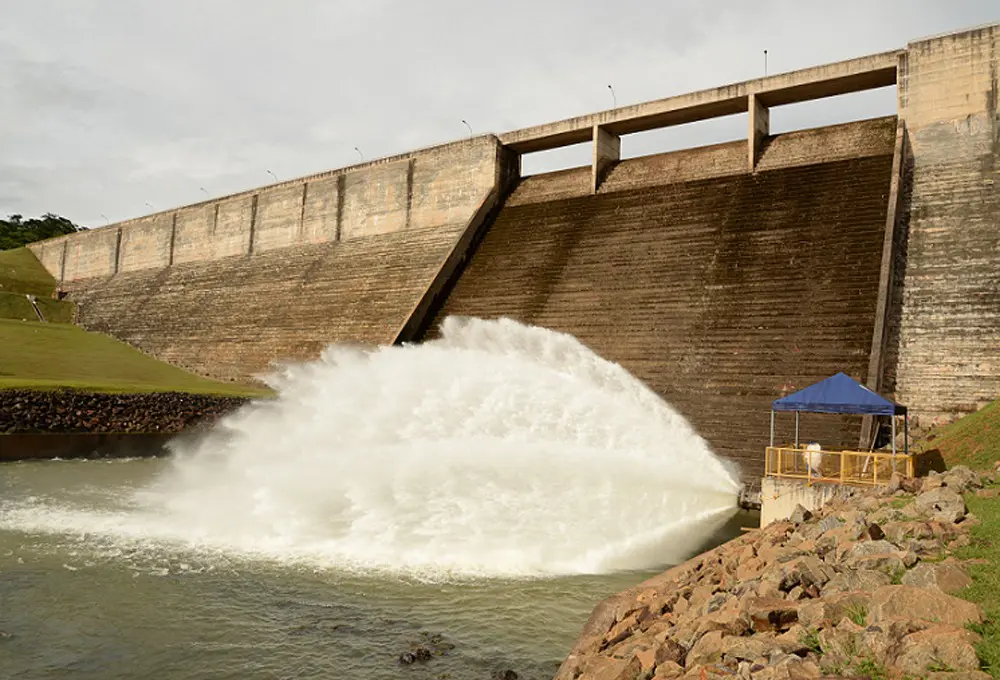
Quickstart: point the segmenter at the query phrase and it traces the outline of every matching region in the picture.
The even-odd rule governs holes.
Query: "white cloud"
[[[127,0],[34,0],[4,5],[0,19],[0,214],[57,212],[87,225],[146,213],[146,201],[160,208],[200,200],[202,185],[216,195],[267,183],[267,168],[286,178],[353,163],[356,145],[370,158],[465,136],[464,117],[478,133],[502,131],[610,107],[609,83],[613,83],[620,105],[756,77],[763,69],[762,50],[768,48],[770,71],[777,72],[903,46],[908,39],[998,19],[992,0],[807,3],[774,0],[701,2],[622,0],[616,2],[513,0],[505,3],[389,0],[346,2],[303,0],[281,5],[261,0],[176,0],[162,4]],[[885,102],[855,98],[840,105],[844,116],[878,115]],[[778,113],[791,126],[806,126],[831,114],[807,107]],[[725,124],[681,131],[685,142],[700,143],[728,133]]]

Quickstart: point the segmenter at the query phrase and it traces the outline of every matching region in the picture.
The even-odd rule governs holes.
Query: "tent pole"
[[[799,450],[799,429],[800,415],[799,411],[795,411],[795,448]]]
[[[896,474],[896,422],[897,418],[894,412],[891,417],[892,421],[892,465],[893,473]]]
[[[904,416],[904,454],[909,456],[908,447],[908,412]]]
[[[774,435],[775,413],[773,409],[771,410],[770,425],[770,445],[773,449],[774,445]]]

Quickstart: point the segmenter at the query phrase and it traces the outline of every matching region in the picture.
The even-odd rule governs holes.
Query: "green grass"
[[[985,669],[995,678],[1000,678],[1000,498],[981,498],[969,493],[965,499],[970,511],[980,519],[980,523],[971,528],[971,544],[959,550],[957,556],[962,559],[984,560],[967,566],[968,572],[973,581],[970,586],[958,594],[962,598],[978,603],[982,606],[987,616],[987,622],[974,628],[983,638],[976,649]]]
[[[29,249],[25,247],[11,250],[0,251],[0,292],[25,294],[29,293],[44,297],[51,297],[56,289],[56,281],[48,272]]]
[[[159,392],[174,391],[191,393],[240,396],[269,396],[271,391],[258,387],[213,381],[156,360],[111,337],[86,331],[68,324],[29,322],[0,319],[0,389],[56,389],[63,388],[102,392]]]
[[[989,470],[1000,457],[1000,399],[986,406],[977,412],[966,416],[948,425],[932,431],[924,440],[917,442],[915,450],[923,454],[940,456],[949,467],[957,465],[966,465],[974,469]]]
[[[0,319],[8,319],[28,321],[37,321],[38,317],[27,298],[24,294],[0,292]],[[49,298],[36,298],[36,302],[46,321],[54,323],[72,323],[74,318],[75,304],[65,300],[57,300]]]
[[[867,625],[868,610],[863,604],[857,603],[852,603],[845,608],[845,613],[848,619],[857,625],[863,627]]]

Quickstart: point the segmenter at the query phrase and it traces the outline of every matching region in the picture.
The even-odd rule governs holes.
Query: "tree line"
[[[25,219],[22,215],[16,214],[9,215],[7,219],[0,219],[0,250],[19,248],[29,243],[79,231],[87,228],[75,224],[68,219],[51,213],[47,213],[38,218],[31,218]]]

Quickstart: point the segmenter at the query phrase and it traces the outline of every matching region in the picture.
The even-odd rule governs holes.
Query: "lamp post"
[[[464,119],[460,121],[468,128],[470,137],[474,135],[473,131],[470,124]]]
[[[110,221],[107,216],[103,213],[101,213],[101,217],[105,219],[106,223],[106,225],[110,225]]]
[[[277,177],[272,171],[268,169],[268,170],[265,171],[273,178],[275,182],[278,182],[279,181]]]
[[[145,204],[151,210],[155,212],[155,209],[152,204],[147,201]]]
[[[206,196],[206,198],[210,199],[210,196],[206,189],[203,187],[199,187],[200,191],[202,191]]]
[[[613,100],[613,108],[617,109],[617,106],[616,95],[613,87],[610,84],[607,86],[611,93]]]
[[[768,52],[766,48],[764,51],[764,75],[766,78],[768,70],[767,63],[767,58]]]
[[[356,146],[355,145],[354,149],[358,154],[360,158],[361,161],[364,162],[364,156],[360,149]]]

